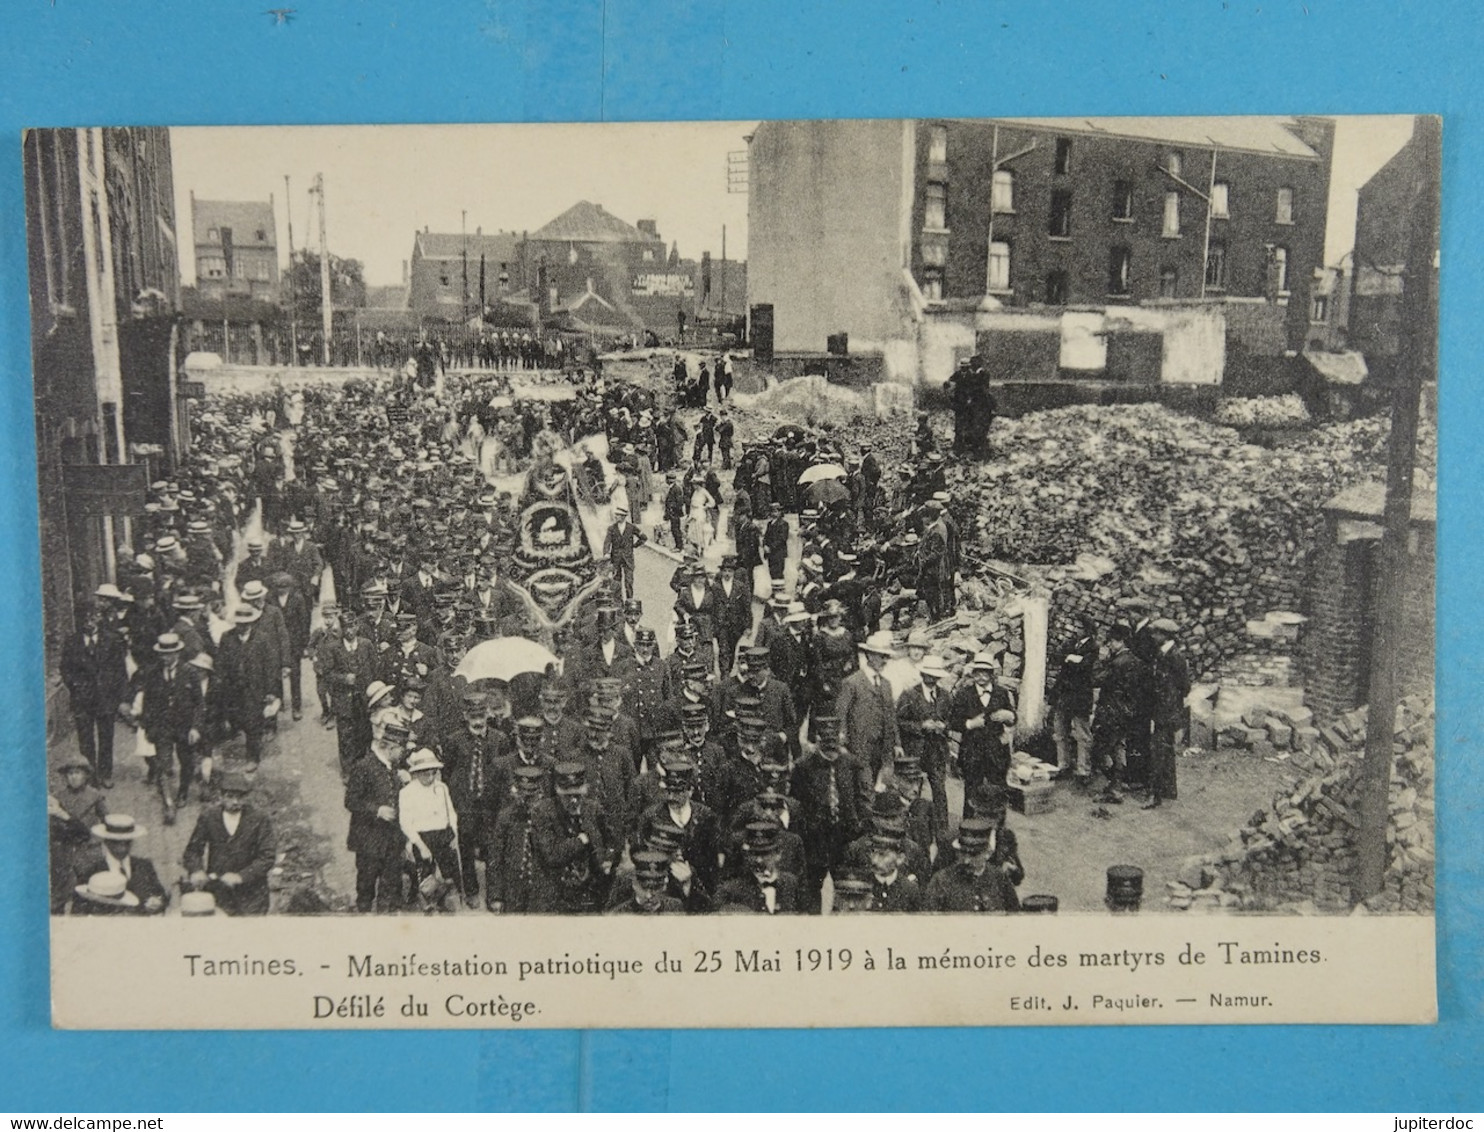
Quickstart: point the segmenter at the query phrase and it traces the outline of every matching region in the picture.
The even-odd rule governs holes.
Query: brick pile
[[[1041,573],[1052,592],[1052,641],[1072,631],[1077,617],[1085,612],[1104,625],[1124,614],[1117,602],[1136,593],[1153,603],[1152,616],[1171,618],[1183,627],[1181,644],[1197,677],[1212,675],[1230,658],[1257,650],[1273,657],[1293,652],[1291,641],[1272,636],[1255,646],[1251,627],[1276,611],[1301,611],[1308,590],[1311,552],[1322,529],[1322,505],[1337,492],[1354,483],[1384,477],[1387,420],[1376,418],[1315,429],[1288,445],[1272,449],[1246,444],[1237,433],[1154,404],[1061,408],[997,423],[992,438],[997,457],[983,464],[954,465],[949,477],[969,559],[1057,567]],[[1435,464],[1435,436],[1422,435],[1421,482],[1426,483]],[[1107,570],[1087,571],[1078,558],[1106,561]]]
[[[1273,710],[1249,719],[1240,740],[1232,726],[1230,740],[1284,758],[1293,773],[1267,809],[1259,812],[1218,852],[1185,860],[1176,880],[1169,883],[1168,905],[1177,909],[1204,910],[1222,908],[1249,911],[1332,912],[1350,909],[1349,886],[1355,862],[1367,711],[1361,707],[1318,729]],[[1409,696],[1399,704],[1395,723],[1387,840],[1387,861],[1382,892],[1365,903],[1368,911],[1426,913],[1434,908],[1434,719],[1431,701]]]

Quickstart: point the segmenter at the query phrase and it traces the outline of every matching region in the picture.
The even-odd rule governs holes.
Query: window
[[[1131,250],[1124,246],[1115,246],[1110,249],[1108,277],[1108,294],[1113,295],[1127,295],[1131,288]]]
[[[1213,182],[1211,190],[1211,214],[1213,218],[1225,219],[1229,218],[1229,207],[1230,187],[1228,182]]]
[[[1057,238],[1070,238],[1071,212],[1072,195],[1070,190],[1056,190],[1052,192],[1049,228],[1050,236]]]
[[[1276,213],[1275,222],[1286,225],[1294,223],[1294,190],[1290,187],[1282,187],[1277,190]]]
[[[1164,196],[1163,219],[1162,235],[1167,238],[1179,237],[1181,233],[1180,222],[1180,214],[1181,194],[1177,191],[1167,191]]]
[[[202,256],[198,263],[198,275],[204,278],[213,279],[225,278],[226,268],[225,258],[218,256]]]
[[[1055,173],[1059,175],[1066,175],[1070,173],[1072,142],[1070,138],[1057,138],[1055,148]]]
[[[1209,245],[1205,274],[1205,284],[1207,288],[1216,289],[1222,289],[1226,288],[1227,272],[1227,249],[1224,242],[1214,241]]]
[[[1165,265],[1160,268],[1159,281],[1159,293],[1161,298],[1173,299],[1178,297],[1178,269],[1172,265]]]
[[[642,259],[646,262],[650,262],[654,261],[655,257],[654,249],[647,248],[642,251]]]
[[[921,250],[923,262],[925,266],[943,268],[946,264],[947,244],[939,240],[923,242]]]
[[[1003,241],[991,241],[989,245],[988,272],[988,291],[993,292],[1006,292],[1011,290],[1010,281],[1010,245]]]
[[[1311,322],[1318,323],[1326,323],[1328,318],[1328,296],[1319,295],[1314,297],[1311,312]]]
[[[1045,288],[1045,303],[1053,305],[1064,305],[1068,300],[1069,287],[1067,271],[1057,270],[1047,274]]]
[[[1178,151],[1172,151],[1167,155],[1166,162],[1166,169],[1168,173],[1176,177],[1181,177],[1183,174],[1182,154]]]
[[[1014,209],[1014,174],[1009,170],[1001,170],[994,171],[992,179],[992,210],[997,213],[1012,213]]]
[[[207,233],[207,240],[214,242],[219,240],[219,230],[215,227],[209,227]]]
[[[945,164],[947,157],[947,128],[943,126],[932,126],[929,133],[928,161],[933,164]]]
[[[1128,221],[1133,219],[1133,185],[1130,180],[1114,180],[1113,189],[1113,208],[1112,215],[1115,220],[1123,220]]]
[[[925,187],[924,228],[941,230],[947,228],[946,221],[945,191],[943,185],[929,184]]]
[[[265,229],[260,228],[255,231],[255,239],[259,242],[266,242],[267,238]]]
[[[1288,278],[1288,249],[1282,246],[1274,247],[1272,254],[1273,270],[1273,276],[1277,293],[1281,296],[1289,293]]]
[[[922,291],[924,298],[928,301],[942,301],[942,280],[940,276],[931,275],[924,278],[922,285]]]

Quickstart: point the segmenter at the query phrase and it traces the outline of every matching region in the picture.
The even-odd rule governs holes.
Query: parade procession
[[[129,246],[171,222],[121,216],[87,319],[34,296],[74,278],[49,260],[73,214],[32,209],[33,284],[46,641],[51,908],[54,915],[166,916],[1272,912],[1431,912],[1433,893],[1432,583],[1435,399],[1401,431],[1379,406],[1407,372],[1399,354],[1317,339],[1338,295],[1320,291],[1324,217],[1293,202],[1327,185],[1333,119],[1103,120],[1093,129],[1036,119],[975,123],[762,123],[746,139],[748,259],[684,258],[649,219],[630,223],[583,199],[541,227],[437,233],[419,224],[396,303],[328,251],[327,224],[366,221],[312,180],[320,255],[292,248],[281,289],[273,202],[191,199],[196,284],[182,288],[172,258]],[[1137,277],[1121,244],[1094,311],[1059,267],[1041,283],[996,257],[1014,213],[1035,207],[1035,183],[994,178],[989,281],[943,275],[943,178],[986,142],[1072,184],[1145,153],[1161,192],[1200,160],[1203,130],[1221,141],[1219,160],[1288,176],[1258,224],[1251,285],[1237,271],[1248,213],[1207,199],[1193,275],[1230,255],[1232,275]],[[903,135],[921,141],[919,194],[930,204],[912,277],[822,276],[828,244],[789,224],[817,157],[845,137],[867,160],[900,161]],[[189,131],[95,131],[104,158],[168,185],[171,136],[188,164]],[[76,189],[47,179],[92,146],[87,130],[28,134],[33,200]],[[826,285],[882,306],[879,334],[850,338],[812,288]],[[1384,658],[1396,724],[1380,774],[1366,696]],[[1120,239],[1151,221],[1121,179]],[[1389,497],[1398,458],[1416,474],[1411,514]],[[1180,225],[1180,193],[1170,191],[1163,237]],[[77,393],[80,357],[93,358],[92,393]],[[1052,239],[1071,232],[1054,199]],[[1373,639],[1383,605],[1397,631]],[[1420,133],[1394,159],[1420,160]]]

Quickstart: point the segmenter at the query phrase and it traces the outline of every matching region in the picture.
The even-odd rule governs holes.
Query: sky
[[[746,258],[747,195],[727,192],[728,154],[743,152],[754,122],[627,124],[175,128],[171,130],[178,217],[186,230],[192,190],[201,199],[265,200],[273,196],[281,261],[287,263],[287,222],[292,218],[295,247],[318,241],[308,189],[316,172],[324,174],[330,252],[363,261],[367,284],[398,284],[417,229],[459,233],[467,209],[467,229],[533,231],[584,198],[626,221],[654,219],[664,240],[677,242],[682,256],[698,259],[704,250],[720,256],[725,225],[729,257]],[[1325,262],[1333,266],[1353,244],[1356,191],[1411,136],[1410,116],[1358,116],[1337,118]],[[182,281],[195,282],[189,241],[183,241]]]

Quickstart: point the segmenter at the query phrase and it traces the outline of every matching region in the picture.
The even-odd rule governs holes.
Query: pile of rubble
[[[1217,408],[1214,417],[1217,423],[1231,427],[1291,427],[1307,424],[1310,420],[1310,415],[1302,399],[1294,393],[1279,396],[1224,399]]]
[[[1081,406],[1035,413],[996,424],[991,440],[996,456],[985,463],[955,465],[950,472],[957,516],[972,560],[1061,567],[1040,572],[1053,594],[1053,640],[1070,631],[1082,613],[1106,624],[1119,614],[1118,601],[1137,593],[1186,629],[1181,642],[1197,675],[1215,672],[1224,660],[1247,653],[1276,656],[1292,650],[1278,634],[1255,638],[1248,627],[1275,612],[1302,608],[1308,557],[1326,500],[1353,483],[1383,478],[1387,422],[1379,418],[1316,429],[1285,447],[1273,449],[1246,444],[1236,432],[1153,404],[1121,406]],[[1435,473],[1435,435],[1422,435],[1419,483],[1424,489]]]
[[[1177,909],[1231,908],[1249,911],[1332,912],[1350,908],[1349,886],[1355,862],[1367,712],[1363,706],[1318,730],[1281,711],[1249,716],[1239,741],[1283,759],[1295,772],[1265,811],[1260,811],[1217,853],[1188,859],[1169,888],[1168,904]],[[1432,702],[1411,696],[1399,704],[1395,722],[1384,889],[1364,905],[1370,911],[1426,913],[1434,908],[1434,719]]]

